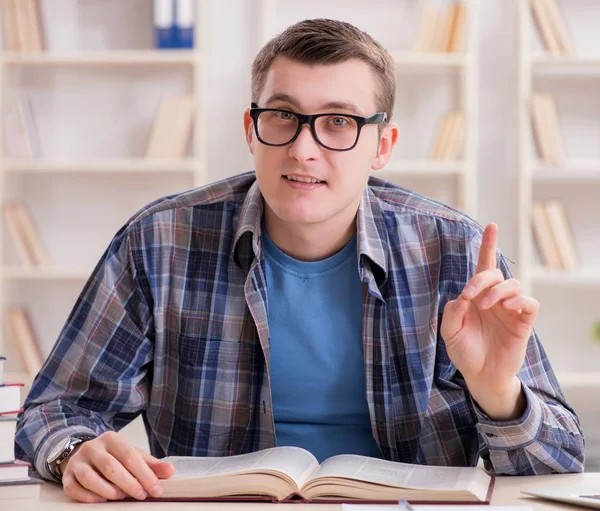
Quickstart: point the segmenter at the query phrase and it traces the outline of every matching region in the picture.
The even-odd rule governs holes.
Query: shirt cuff
[[[99,435],[95,431],[85,427],[79,426],[73,426],[60,429],[52,433],[46,437],[38,448],[35,455],[34,464],[36,470],[40,476],[44,479],[56,482],[61,483],[59,479],[51,473],[47,466],[48,456],[53,447],[54,447],[68,437],[76,433],[82,433],[97,436]]]
[[[522,448],[536,441],[540,433],[543,423],[543,414],[541,404],[539,400],[527,386],[521,382],[521,386],[526,400],[526,408],[522,416],[517,419],[506,421],[494,421],[487,416],[473,399],[471,399],[473,404],[478,421],[477,427],[478,431],[487,443],[490,449],[505,450],[512,450],[516,448]]]

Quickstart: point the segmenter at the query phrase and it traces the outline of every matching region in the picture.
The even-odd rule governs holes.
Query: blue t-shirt
[[[358,274],[356,236],[338,253],[324,260],[313,262],[298,261],[281,251],[263,230],[268,297],[268,317],[271,353],[271,384],[277,445],[298,446],[309,450],[320,461],[337,454],[358,454],[381,458],[381,452],[373,437],[366,397],[365,372],[362,338],[362,300],[363,286]]]

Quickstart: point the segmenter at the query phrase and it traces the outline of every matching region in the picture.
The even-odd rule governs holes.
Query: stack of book
[[[462,2],[452,2],[447,6],[443,12],[438,12],[438,8],[431,4],[424,5],[413,49],[416,52],[428,52],[451,53],[462,51],[464,43],[467,13],[467,5]]]
[[[53,261],[40,237],[38,230],[25,203],[18,201],[14,201],[4,203],[2,209],[6,228],[20,259],[22,264],[29,267],[52,266]]]
[[[156,114],[146,150],[146,159],[176,159],[184,157],[188,151],[195,115],[195,101],[191,95],[184,94],[166,97],[161,101]]]
[[[21,52],[38,52],[44,50],[44,36],[42,24],[42,17],[40,7],[39,0],[4,0],[2,6],[2,17],[4,21],[3,27],[4,39],[4,46],[8,51]]]
[[[22,383],[10,383],[4,381],[3,368],[6,358],[0,356],[0,501],[19,500],[19,504],[27,505],[33,499],[39,499],[41,480],[30,476],[30,464],[15,459],[14,443],[17,421],[17,416],[21,411],[21,393]]]
[[[562,202],[556,199],[550,199],[542,201],[537,200],[532,203],[532,221],[533,233],[543,267],[547,269],[564,270],[575,270],[580,266],[579,259],[572,232],[567,217],[566,211]]]
[[[564,165],[565,161],[565,151],[560,131],[559,122],[556,104],[552,95],[545,93],[533,93],[531,101],[531,112],[533,132],[539,158],[546,165],[560,167]]]
[[[457,160],[461,155],[463,146],[465,131],[465,117],[463,111],[451,111],[444,115],[441,119],[435,143],[431,155],[431,160],[444,161],[448,161]]]
[[[554,55],[567,54],[573,52],[573,46],[558,6],[555,0],[531,0],[531,6],[535,22],[543,43],[547,51]]]

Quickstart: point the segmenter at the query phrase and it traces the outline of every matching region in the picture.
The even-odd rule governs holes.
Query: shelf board
[[[4,168],[4,172],[21,173],[146,173],[160,172],[175,173],[194,172],[198,165],[192,159],[176,160],[153,160],[140,158],[136,159],[95,160],[76,162],[56,162],[36,160],[8,160],[0,161],[0,166]]]
[[[0,278],[8,280],[79,280],[86,281],[90,276],[93,270],[51,267],[35,267],[5,266],[0,269]]]
[[[570,387],[600,387],[600,372],[574,372],[566,371],[562,372],[558,371],[556,375],[561,387],[565,388]]]
[[[406,67],[412,69],[417,68],[451,68],[464,66],[468,60],[464,53],[443,53],[409,52],[392,52],[391,54],[398,68]]]
[[[600,267],[596,267],[590,266],[571,271],[563,270],[554,270],[537,267],[532,269],[532,277],[535,284],[581,285],[600,286]]]
[[[373,174],[376,178],[379,173],[418,176],[428,175],[433,177],[443,175],[456,175],[465,173],[466,165],[464,161],[458,160],[450,161],[418,160],[406,159],[398,161],[389,161],[385,168]]]
[[[566,160],[564,164],[559,167],[548,166],[544,162],[540,161],[536,162],[533,173],[533,179],[541,181],[589,181],[600,180],[600,159],[589,158],[587,159],[572,159]]]
[[[191,65],[198,60],[199,53],[192,50],[114,50],[112,51],[85,51],[65,53],[41,52],[22,53],[16,52],[5,52],[1,54],[2,60],[6,65],[29,66],[66,65],[147,65]]]
[[[542,54],[533,54],[531,58],[532,71],[535,73],[546,74],[551,74],[557,76],[573,74],[590,74],[600,73],[600,56],[583,56],[571,55],[557,56]]]

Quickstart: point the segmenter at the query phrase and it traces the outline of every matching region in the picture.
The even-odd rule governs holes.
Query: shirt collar
[[[367,185],[360,202],[357,217],[357,251],[359,256],[364,255],[381,269],[384,279],[387,275],[388,261],[387,255],[389,244],[388,235],[379,200]],[[260,258],[262,250],[261,233],[261,223],[264,210],[264,200],[256,180],[249,189],[241,208],[231,254],[238,263],[249,256],[247,243],[250,241],[254,257]],[[243,246],[247,247],[245,251],[241,251]]]

